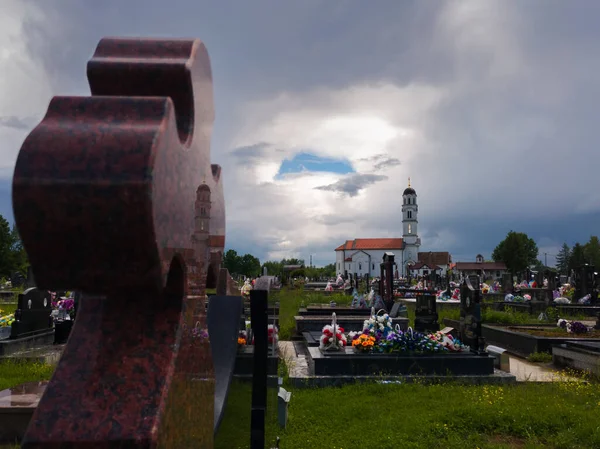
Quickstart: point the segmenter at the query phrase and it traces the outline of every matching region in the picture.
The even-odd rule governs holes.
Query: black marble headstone
[[[215,434],[221,421],[233,374],[237,350],[237,344],[239,318],[243,311],[243,301],[241,296],[213,296],[209,299],[207,319],[207,324],[211,347],[215,377],[214,427]]]
[[[429,294],[418,294],[416,298],[416,308],[414,324],[416,332],[435,331],[439,330],[438,316],[436,308],[436,296]]]
[[[18,307],[15,313],[15,320],[12,325],[11,334],[10,339],[16,339],[31,336],[45,332],[53,328],[53,324],[50,317],[52,310],[51,297],[49,292],[35,288],[28,288],[23,294],[19,294],[18,299]]]
[[[481,297],[480,282],[478,276],[467,276],[461,286],[460,323],[460,337],[463,343],[469,345],[472,352],[482,352],[484,347],[484,341],[482,337],[481,320],[481,305],[480,307]]]
[[[11,281],[12,287],[19,287],[23,286],[26,282],[25,278],[21,272],[14,272],[11,276]]]

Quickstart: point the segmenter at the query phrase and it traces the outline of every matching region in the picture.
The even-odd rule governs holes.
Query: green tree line
[[[537,269],[542,269],[547,268],[538,258],[538,248],[534,240],[524,233],[511,231],[507,234],[506,238],[497,245],[492,254],[492,260],[499,262],[504,262],[509,270],[513,275],[523,271],[532,266]],[[594,266],[600,269],[600,242],[597,236],[591,236],[589,241],[584,244],[576,243],[571,249],[565,242],[556,257],[556,270],[562,274],[568,274],[572,269],[576,269],[586,263]]]
[[[585,264],[589,264],[595,266],[596,269],[600,269],[600,239],[596,236],[591,236],[588,242],[584,244],[578,242],[571,248],[564,242],[556,258],[556,266],[559,272],[567,275],[572,269],[576,269]]]
[[[330,277],[335,276],[335,264],[330,264],[324,267],[306,267],[304,260],[295,258],[283,259],[280,261],[267,261],[262,264],[258,258],[250,254],[239,255],[234,249],[230,249],[225,252],[223,259],[223,266],[228,269],[232,275],[241,275],[249,277],[257,277],[263,273],[263,269],[266,267],[268,275],[283,276],[283,267],[286,265],[298,265],[300,268],[286,274],[292,277],[307,277],[311,278]]]

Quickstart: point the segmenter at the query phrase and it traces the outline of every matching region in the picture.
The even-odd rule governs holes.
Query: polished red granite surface
[[[43,381],[41,382],[30,382],[22,384],[16,387],[7,389],[0,391],[0,409],[11,408],[19,408],[24,407],[31,408],[37,406],[42,395],[46,388],[48,381]]]
[[[13,180],[13,204],[15,218],[39,288],[73,289],[85,292],[80,311],[61,361],[35,412],[23,442],[25,448],[192,447],[212,447],[214,377],[209,342],[190,335],[197,323],[203,324],[204,309],[197,298],[188,298],[188,272],[203,278],[207,263],[194,249],[194,204],[198,187],[205,181],[212,191],[213,213],[210,219],[211,235],[224,235],[225,212],[219,166],[210,166],[210,140],[214,117],[211,68],[205,44],[197,40],[102,39],[87,69],[92,97],[55,97],[50,103],[46,116],[25,140],[18,157]],[[202,284],[195,296],[205,294]]]

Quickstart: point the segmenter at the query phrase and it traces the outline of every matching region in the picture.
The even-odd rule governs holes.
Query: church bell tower
[[[418,251],[421,243],[418,234],[418,213],[417,196],[416,192],[411,186],[410,177],[408,181],[408,186],[403,193],[402,217],[403,231],[404,253],[404,264],[415,264],[418,260]]]

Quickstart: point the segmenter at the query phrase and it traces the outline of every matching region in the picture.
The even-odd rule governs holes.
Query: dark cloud
[[[523,2],[449,2],[441,6],[432,2],[383,0],[374,9],[370,3],[338,4],[324,9],[322,2],[229,1],[146,0],[87,2],[72,0],[31,0],[46,14],[46,28],[38,20],[25,22],[27,46],[33,57],[42,62],[58,95],[88,94],[85,65],[100,38],[106,35],[139,36],[198,36],[206,42],[211,56],[215,89],[216,113],[212,159],[223,164],[229,220],[228,246],[263,257],[281,241],[265,235],[281,228],[295,234],[297,217],[285,206],[291,201],[282,193],[256,185],[244,166],[257,164],[278,150],[264,143],[231,150],[230,140],[239,125],[238,109],[250,101],[310,92],[316,87],[339,89],[360,84],[384,82],[403,87],[421,83],[441,89],[446,95],[419,124],[427,142],[427,151],[407,157],[400,145],[395,153],[363,159],[376,170],[408,165],[419,192],[421,235],[425,250],[448,250],[459,258],[472,259],[479,251],[487,256],[510,229],[522,230],[538,240],[584,241],[599,228],[600,212],[574,214],[575,205],[587,194],[600,191],[596,170],[600,162],[596,148],[600,143],[595,118],[600,95],[598,47],[600,2],[584,0],[582,9],[558,0]],[[401,233],[400,207],[378,207],[378,219],[353,213],[343,217],[327,212],[314,221],[329,226],[348,224],[348,236],[330,235],[331,245],[298,244],[295,251],[326,254],[333,260],[333,248],[361,228],[375,236]],[[345,176],[338,182],[316,188],[355,197],[359,191],[388,177],[364,173]],[[36,125],[24,118],[8,116],[0,118],[0,127],[27,130]],[[0,188],[0,213],[11,217],[10,182]],[[276,209],[278,219],[253,212],[252,204],[259,200]],[[462,14],[449,17],[447,10],[464,7]],[[459,20],[451,32],[443,31],[446,23]],[[395,196],[395,183],[390,181],[389,197]],[[484,29],[481,39],[468,33]],[[411,108],[411,104],[397,104],[398,110]],[[479,18],[477,10],[492,10]],[[450,233],[455,239],[443,240]]]
[[[394,167],[395,166],[401,165],[401,161],[397,158],[391,157],[385,154],[380,154],[367,158],[362,158],[358,160],[361,162],[373,163],[373,169],[377,170]]]
[[[238,147],[231,151],[231,156],[235,158],[237,163],[244,164],[257,161],[263,159],[268,148],[268,144],[264,143],[257,144],[243,147]]]
[[[383,175],[353,173],[344,177],[335,183],[323,186],[314,187],[319,190],[338,192],[344,194],[346,194],[351,197],[358,195],[359,191],[374,183],[388,179],[388,177]]]

